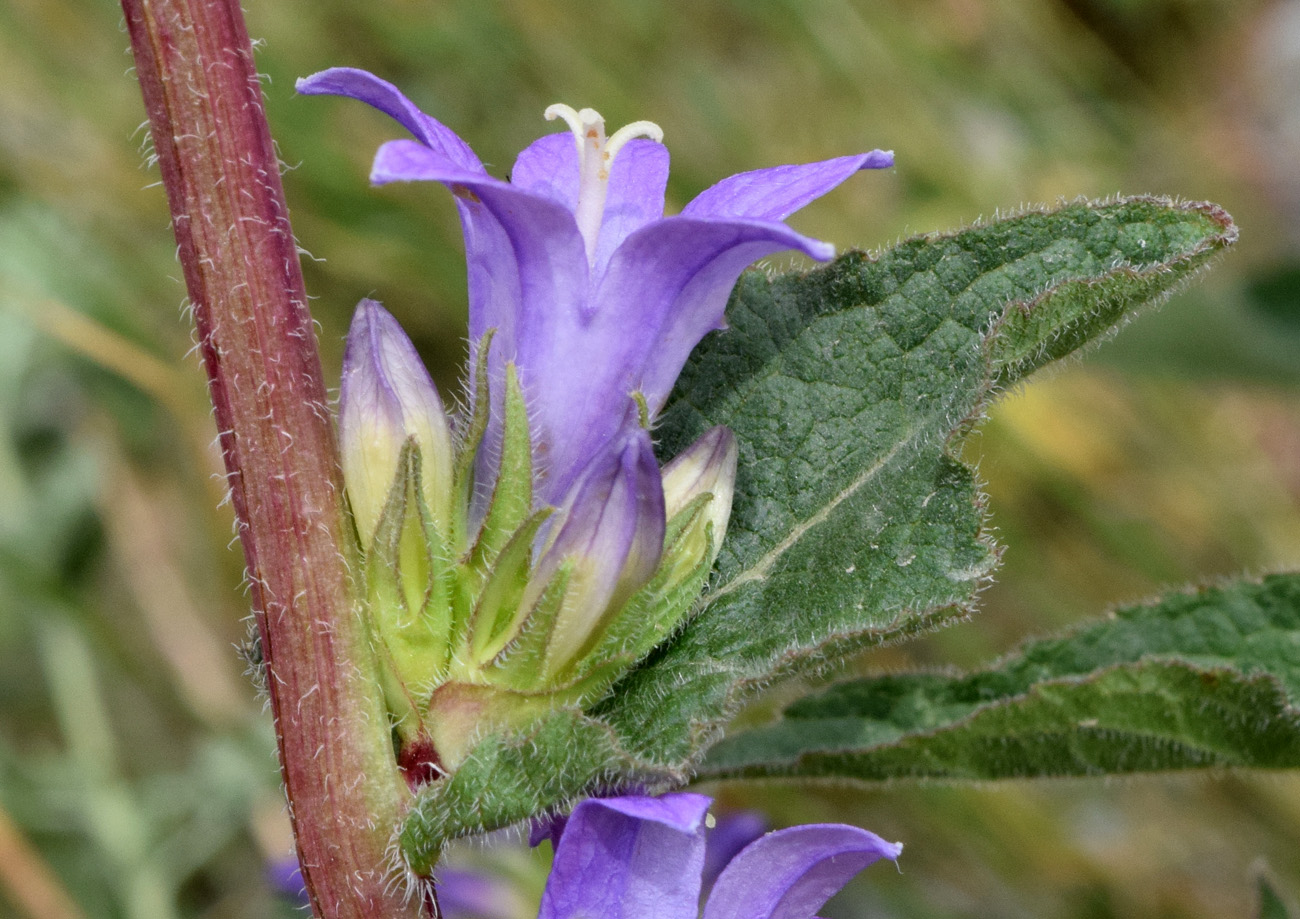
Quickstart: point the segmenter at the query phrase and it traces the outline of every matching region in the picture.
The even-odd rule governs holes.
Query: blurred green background
[[[1242,241],[1204,280],[1084,360],[1049,374],[997,406],[969,452],[986,480],[1005,563],[975,620],[918,643],[864,657],[862,669],[978,664],[1038,634],[1185,582],[1298,567],[1300,548],[1300,3],[1253,0],[697,0],[587,0],[247,0],[289,196],[332,386],[351,309],[360,296],[378,296],[409,328],[442,386],[453,392],[464,349],[464,270],[455,212],[440,187],[367,187],[369,157],[400,129],[357,103],[294,97],[293,79],[332,65],[364,66],[389,79],[463,135],[503,175],[518,150],[547,129],[540,112],[552,101],[599,108],[613,126],[644,117],[660,123],[673,156],[670,209],[734,171],[883,147],[897,151],[897,169],[856,178],[791,221],[805,233],[866,249],[1031,203],[1129,192],[1219,201],[1242,224]],[[242,562],[222,497],[209,416],[157,173],[143,165],[149,145],[119,9],[107,0],[10,0],[0,7],[0,916],[156,918],[294,916],[265,880],[265,865],[290,851],[268,721],[233,647],[245,638]],[[836,917],[1242,917],[1253,910],[1253,872],[1267,862],[1285,890],[1300,894],[1300,773],[863,789],[775,784],[724,789],[723,807],[761,807],[776,824],[846,819],[908,844],[900,871],[876,866],[825,910]],[[471,851],[458,859],[493,863],[519,880],[519,916],[533,913],[543,856]],[[23,898],[52,897],[33,913]]]

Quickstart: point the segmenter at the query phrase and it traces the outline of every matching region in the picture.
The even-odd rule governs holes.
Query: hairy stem
[[[409,794],[397,769],[368,641],[350,576],[337,449],[295,244],[239,0],[122,0],[208,378],[265,658],[282,771],[306,886],[317,916],[326,919],[419,918],[425,910],[391,874],[387,850]]]

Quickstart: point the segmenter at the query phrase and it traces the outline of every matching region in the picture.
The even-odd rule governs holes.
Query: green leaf
[[[674,783],[688,773],[750,691],[784,675],[820,668],[857,649],[923,632],[963,616],[996,562],[973,473],[954,454],[996,389],[1118,326],[1130,311],[1164,294],[1236,238],[1231,221],[1216,207],[1140,198],[1018,214],[950,234],[913,238],[876,256],[851,251],[820,270],[771,278],[755,272],[742,277],[729,306],[730,331],[709,337],[691,357],[657,429],[665,456],[673,456],[714,425],[727,424],[737,435],[741,454],[732,515],[715,574],[693,619],[643,661],[586,718],[563,712],[524,739],[487,738],[457,773],[425,788],[403,835],[402,850],[412,865],[427,864],[444,839],[517,821],[595,788]]]
[[[659,427],[665,455],[673,455],[714,424],[731,426],[740,444],[739,474],[730,525],[703,613],[624,681],[601,713],[639,755],[671,764],[699,755],[750,690],[783,675],[817,669],[855,650],[914,634],[962,617],[997,561],[972,473],[954,453],[996,390],[1116,328],[1135,308],[1159,298],[1235,239],[1236,228],[1218,207],[1138,198],[1018,214],[950,234],[913,238],[875,257],[854,251],[807,275],[744,276],[728,309],[730,330],[707,339],[690,359]]]
[[[1035,641],[988,669],[967,675],[903,674],[847,682],[793,704],[774,724],[739,733],[713,748],[700,773],[702,777],[817,776],[879,781],[901,778],[972,779],[1110,774],[1210,767],[1294,768],[1300,766],[1300,573],[1166,597],[1150,605],[1131,607],[1063,638]]]

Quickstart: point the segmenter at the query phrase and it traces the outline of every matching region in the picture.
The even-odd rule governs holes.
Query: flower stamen
[[[614,158],[627,142],[639,136],[662,143],[663,131],[658,125],[648,121],[637,121],[622,127],[607,139],[603,117],[592,108],[576,110],[565,104],[553,104],[544,113],[547,120],[563,119],[574,135],[579,157],[579,191],[575,218],[584,240],[589,262],[593,261],[605,208],[610,172]]]

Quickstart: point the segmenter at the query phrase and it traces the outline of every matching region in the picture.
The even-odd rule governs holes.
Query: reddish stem
[[[387,850],[409,794],[393,756],[384,708],[346,559],[337,450],[298,259],[250,46],[238,0],[122,0],[206,368],[263,647],[284,781],[307,889],[320,919],[416,919],[425,911],[392,877]]]

